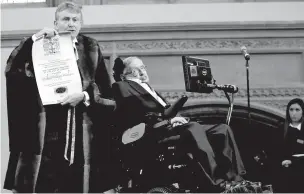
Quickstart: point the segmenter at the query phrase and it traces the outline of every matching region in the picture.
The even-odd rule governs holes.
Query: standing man
[[[111,84],[97,40],[79,34],[83,22],[81,6],[71,2],[63,2],[57,8],[55,15],[54,28],[45,28],[28,38],[23,40],[13,51],[8,59],[5,72],[6,78],[9,137],[10,155],[4,188],[16,192],[38,193],[43,192],[67,192],[72,193],[89,192],[90,179],[92,170],[92,141],[95,130],[104,130],[99,126],[94,126],[96,110],[99,110],[99,118],[107,114],[103,111],[100,116],[100,110],[107,110],[102,107],[115,104],[106,99],[111,97]],[[59,104],[43,106],[38,92],[32,60],[32,43],[42,36],[49,38],[63,31],[70,31],[78,67],[82,82],[82,92],[69,95]],[[67,131],[71,125],[75,126],[75,136],[70,135]],[[73,120],[68,113],[71,108],[75,110],[75,116]]]

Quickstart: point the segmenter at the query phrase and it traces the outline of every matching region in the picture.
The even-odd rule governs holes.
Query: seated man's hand
[[[85,97],[84,93],[75,93],[70,95],[69,95],[62,100],[61,105],[69,105],[73,107],[74,107],[80,103],[82,100],[83,102],[84,97]]]
[[[283,161],[282,162],[282,166],[287,167],[288,167],[292,164],[291,160],[285,160]]]
[[[170,124],[174,127],[188,123],[188,120],[186,118],[182,117],[175,117],[170,120]]]

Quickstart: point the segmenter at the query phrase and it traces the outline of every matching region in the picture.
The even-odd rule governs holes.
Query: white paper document
[[[38,88],[39,92],[43,105],[57,104],[61,102],[63,98],[70,94],[82,92],[82,86],[80,74],[78,69],[77,62],[72,41],[71,37],[69,33],[62,33],[52,38],[42,38],[38,40],[33,43],[32,53],[32,57],[35,75]]]

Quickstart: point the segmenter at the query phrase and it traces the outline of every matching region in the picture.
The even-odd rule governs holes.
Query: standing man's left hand
[[[69,105],[73,107],[74,107],[80,103],[82,100],[83,102],[84,97],[85,97],[84,93],[75,93],[70,95],[69,95],[62,100],[61,105]]]

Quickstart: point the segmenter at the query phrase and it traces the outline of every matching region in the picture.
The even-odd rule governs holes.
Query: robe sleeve
[[[32,58],[31,54],[33,41],[30,37],[22,40],[20,44],[13,50],[7,61],[7,65],[5,70],[6,80],[7,109],[8,117],[9,144],[10,152],[25,152],[23,151],[39,152],[40,148],[38,139],[39,139],[37,131],[38,127],[37,120],[39,108],[39,96],[37,86],[34,77],[34,73],[32,65]]]
[[[97,41],[93,39],[86,37],[84,37],[85,52],[88,52],[88,54],[93,65],[92,80],[91,84],[90,85],[86,91],[88,92],[90,98],[90,102],[92,105],[95,104],[112,109],[115,107],[115,103],[112,99],[111,82],[110,75],[106,67],[103,56],[101,52],[100,47]]]

